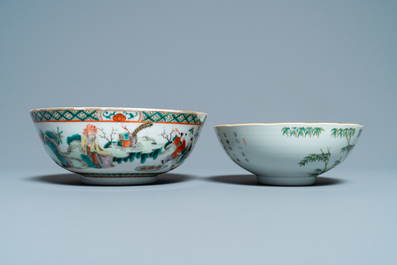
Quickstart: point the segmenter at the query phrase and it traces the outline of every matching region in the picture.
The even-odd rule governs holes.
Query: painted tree
[[[345,137],[347,141],[347,145],[343,147],[342,147],[340,151],[341,155],[339,159],[335,161],[332,167],[334,167],[346,159],[346,158],[350,152],[354,147],[358,139],[362,132],[362,129],[359,130],[357,136],[354,138],[356,132],[356,128],[333,128],[331,131],[331,136],[335,138],[341,138]]]
[[[331,155],[330,151],[330,147],[327,147],[327,152],[325,152],[321,149],[320,148],[321,153],[319,154],[310,154],[308,155],[298,163],[300,167],[303,166],[307,165],[309,163],[319,162],[323,162],[324,163],[324,167],[322,169],[320,168],[316,169],[313,173],[310,173],[310,176],[316,176],[325,172],[329,170],[328,165]],[[331,167],[331,168],[334,167],[334,165]]]
[[[44,133],[42,133],[42,138],[45,143],[46,136],[47,137],[53,139],[56,143],[58,145],[62,143],[62,138],[64,138],[63,134],[62,136],[63,131],[61,131],[60,132],[59,127],[57,127],[57,131],[53,130],[51,131],[47,131]]]
[[[167,142],[171,142],[173,139],[175,135],[173,134],[175,134],[175,130],[173,127],[170,133],[167,133],[164,127],[163,129],[163,133],[162,131],[161,136],[167,140]]]
[[[341,153],[346,153],[345,158],[349,153],[354,147],[355,145],[356,144],[352,142],[352,136],[353,138],[357,130],[354,128],[333,128],[331,131],[331,136],[335,138],[346,138],[347,142],[347,145],[341,148]]]
[[[116,136],[117,129],[114,129],[112,126],[112,131],[110,133],[108,137],[104,130],[105,129],[98,128],[102,133],[103,134],[98,136],[104,139],[110,144],[113,142],[113,138],[115,134]]]
[[[60,131],[58,126],[57,131],[53,130],[42,133],[42,137],[44,144],[46,144],[52,151],[56,156],[59,159],[54,161],[63,167],[72,167],[73,165],[69,159],[65,157],[59,145],[63,142],[62,141],[63,136],[62,135],[63,131]]]
[[[308,136],[310,137],[315,136],[319,137],[322,131],[323,133],[324,129],[320,127],[283,127],[282,130],[283,136],[291,137],[293,136],[298,138],[300,137],[304,137]]]

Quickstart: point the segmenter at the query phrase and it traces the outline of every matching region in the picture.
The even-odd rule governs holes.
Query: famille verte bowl
[[[191,152],[197,141],[202,127],[206,118],[207,114],[198,112],[171,110],[123,108],[44,108],[30,111],[31,116],[41,139],[48,154],[58,165],[68,170],[81,175],[81,181],[88,184],[109,185],[121,185],[144,184],[152,183],[157,181],[157,175],[171,170],[181,165]]]
[[[259,183],[273,185],[310,185],[315,183],[317,176],[333,168],[345,160],[355,145],[362,131],[363,126],[356,124],[328,123],[275,123],[271,124],[257,123],[252,124],[220,125],[215,127],[218,138],[229,156],[236,164],[256,175]]]

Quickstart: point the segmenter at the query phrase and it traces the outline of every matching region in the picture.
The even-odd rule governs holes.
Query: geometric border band
[[[203,122],[205,117],[203,115],[191,113],[157,111],[114,111],[88,110],[75,110],[72,109],[68,110],[36,110],[31,112],[31,117],[35,123],[42,122],[114,122],[112,121],[129,122],[166,123],[175,123],[184,124],[201,125]]]

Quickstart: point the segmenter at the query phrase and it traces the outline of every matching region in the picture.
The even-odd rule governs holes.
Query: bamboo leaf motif
[[[311,176],[315,177],[329,170],[330,168],[327,168],[331,155],[330,151],[330,147],[327,147],[327,152],[325,152],[321,149],[320,148],[321,154],[310,154],[308,155],[298,163],[300,167],[305,165],[309,163],[318,162],[323,162],[324,164],[324,168],[322,169],[317,168],[314,172],[308,174]],[[336,166],[338,161],[334,163],[334,164],[331,168],[335,166]]]
[[[292,127],[291,130],[290,134],[291,136],[295,136],[296,138],[297,134],[297,127]]]
[[[341,138],[345,137],[347,141],[347,146],[341,148],[341,153],[347,152],[345,158],[351,150],[352,150],[355,145],[355,143],[351,144],[351,140],[353,136],[354,137],[356,133],[356,129],[354,128],[333,128],[331,131],[331,137],[337,138],[337,137]],[[360,130],[356,139],[357,139],[360,134],[362,130],[361,128]]]
[[[282,130],[283,135],[291,136],[289,134],[290,128],[288,127],[283,127]]]
[[[355,129],[352,128],[350,128],[346,131],[348,131],[347,134],[349,137],[353,136],[353,130]]]
[[[345,152],[349,153],[354,147],[356,145],[349,145],[347,146],[346,146],[342,148],[341,149],[341,153]]]
[[[341,163],[343,160],[341,160],[342,158],[337,160],[333,163],[334,164],[322,172],[323,173],[332,169]]]
[[[320,134],[323,130],[324,132],[324,129],[320,127],[316,127],[313,129],[314,133],[313,131],[313,136],[317,135],[318,138]]]
[[[286,137],[290,137],[294,136],[298,138],[298,137],[315,136],[319,137],[320,133],[324,131],[324,129],[320,127],[314,127],[316,128],[310,127],[283,127],[281,130],[282,134],[288,136]]]
[[[345,137],[349,139],[350,138],[355,135],[356,131],[356,129],[354,128],[333,128],[331,131],[331,136],[335,138],[338,137],[340,138]]]
[[[322,162],[327,163],[329,160],[331,156],[331,153],[327,152],[328,153],[314,154],[310,154],[303,159],[298,163],[300,167],[301,166],[304,166],[309,163],[318,162]]]
[[[310,154],[307,156],[298,163],[300,167],[301,166],[305,166],[308,163],[316,161],[317,155],[315,154]]]
[[[355,145],[362,132],[362,129],[360,128],[357,135],[354,140],[353,143],[353,145]]]
[[[309,135],[310,138],[312,136],[313,128],[311,127],[306,127],[305,130],[305,136],[308,135]]]
[[[305,134],[305,127],[301,127],[299,128],[298,129],[298,138],[300,136],[304,136]]]
[[[315,169],[314,172],[310,173],[309,176],[314,177],[316,177],[321,174],[325,172],[324,170],[320,169]]]
[[[331,136],[335,138],[337,137],[338,133],[338,129],[334,128],[331,130]]]

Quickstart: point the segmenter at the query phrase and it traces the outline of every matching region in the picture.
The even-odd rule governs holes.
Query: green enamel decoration
[[[353,148],[354,148],[355,144],[351,142],[352,138],[355,134],[356,133],[356,129],[354,128],[333,128],[331,131],[331,137],[338,138],[346,138],[347,142],[347,144],[346,146],[341,148],[340,152],[342,153],[346,153],[345,157],[343,159],[347,158],[346,157]],[[362,131],[362,129],[360,129],[357,138],[358,138]]]
[[[60,135],[64,132],[63,131],[59,131],[59,127],[57,127],[57,133],[60,143],[64,143],[62,141],[63,136]]]
[[[323,133],[324,129],[320,127],[283,127],[281,130],[282,134],[288,137],[292,137],[292,136],[296,137],[296,138],[309,136],[310,137],[315,136],[319,137],[322,131]]]
[[[304,166],[309,163],[321,162],[324,163],[324,167],[315,169],[316,170],[308,175],[311,176],[317,176],[327,171],[336,166],[336,164],[332,165],[329,169],[328,164],[331,156],[330,149],[330,147],[327,147],[327,152],[325,152],[321,149],[320,148],[321,153],[319,154],[310,154],[303,159],[299,162],[299,166]]]
[[[138,115],[137,113],[128,112],[124,111],[123,113],[127,118],[128,119],[132,119]]]
[[[103,112],[102,116],[108,119],[112,119],[112,117],[117,113],[115,111],[110,113],[108,111],[104,111],[106,112]]]
[[[31,112],[31,116],[33,120],[33,121],[37,122],[44,121],[68,121],[75,120],[84,121],[99,120],[96,110],[57,110],[53,111],[47,110],[40,110],[42,111],[37,111]]]
[[[143,116],[143,121],[148,121],[156,123],[157,122],[181,123],[196,124],[202,124],[202,123],[199,118],[198,115],[194,114],[176,113],[157,112],[159,111],[155,112],[142,112]]]

